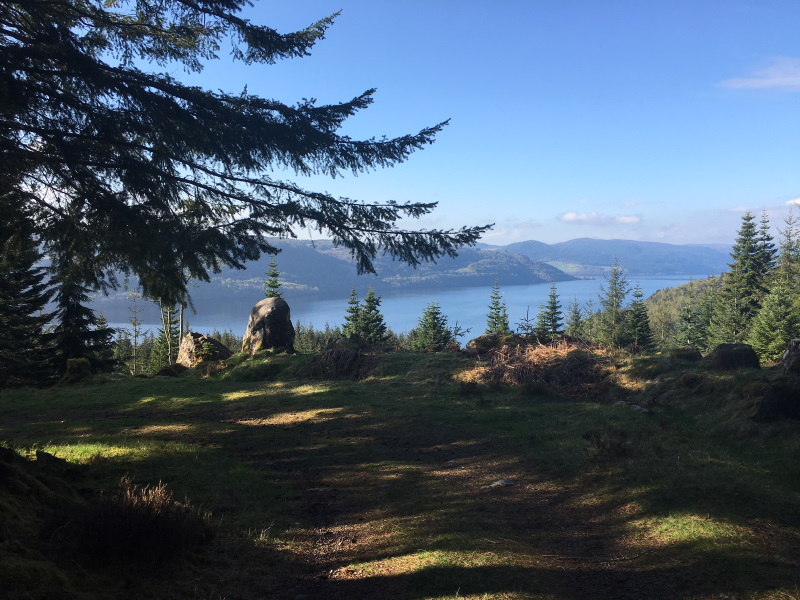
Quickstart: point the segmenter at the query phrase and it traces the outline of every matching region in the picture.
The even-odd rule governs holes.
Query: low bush
[[[364,352],[360,348],[347,345],[340,345],[320,352],[311,358],[300,370],[300,375],[313,378],[324,379],[359,379],[365,377],[375,366],[375,359]]]
[[[62,524],[51,533],[51,538],[57,546],[67,551],[76,551],[93,559],[156,562],[161,562],[177,558],[189,547],[209,541],[214,535],[207,515],[185,503],[178,502],[162,482],[153,487],[136,485],[125,477],[121,479],[119,492],[103,495],[85,505],[74,505],[61,515]]]

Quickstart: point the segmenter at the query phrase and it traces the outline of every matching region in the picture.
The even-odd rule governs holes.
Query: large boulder
[[[232,351],[219,341],[214,338],[195,332],[189,332],[181,341],[178,355],[176,363],[184,367],[191,368],[202,362],[224,360],[233,355]]]
[[[792,419],[800,419],[800,386],[795,379],[783,378],[772,382],[755,408],[752,420],[764,422],[773,421],[787,418]]]
[[[290,352],[294,352],[295,331],[291,321],[290,307],[283,298],[266,298],[255,305],[251,312],[247,328],[243,338],[242,352],[252,354],[263,349],[280,349]]]
[[[705,358],[703,362],[706,367],[713,370],[732,370],[746,368],[760,368],[760,363],[757,355],[752,347],[746,344],[720,344],[713,349]]]
[[[781,366],[785,371],[796,374],[800,374],[800,339],[794,339],[788,343],[787,348],[782,357],[780,363]]]

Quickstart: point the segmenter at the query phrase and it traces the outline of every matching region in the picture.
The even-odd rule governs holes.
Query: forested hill
[[[421,264],[415,269],[388,256],[379,257],[375,262],[378,275],[357,275],[355,265],[346,249],[334,246],[330,241],[286,240],[274,241],[283,250],[276,257],[284,296],[289,300],[310,300],[345,299],[352,287],[362,296],[372,284],[378,294],[387,296],[395,293],[437,291],[477,287],[489,288],[496,280],[501,286],[522,285],[573,279],[573,275],[602,277],[617,258],[627,275],[672,274],[697,274],[699,278],[726,270],[729,255],[716,248],[621,240],[577,239],[553,245],[535,241],[520,242],[503,247],[482,245],[476,248],[463,248],[456,258],[443,258],[433,264]],[[211,283],[190,284],[190,292],[198,312],[244,314],[252,307],[253,299],[261,297],[271,256],[265,256],[241,270],[227,269],[212,277]],[[110,296],[97,298],[92,306],[112,321],[127,321],[129,317],[125,292],[119,291]]]
[[[605,240],[586,238],[581,238],[554,244],[531,241],[513,243],[503,247],[506,251],[521,254],[533,260],[547,262],[569,273],[581,276],[602,274],[617,259],[626,272],[639,275],[691,274],[701,278],[727,271],[730,258],[730,249],[718,246],[684,245],[626,240]]]

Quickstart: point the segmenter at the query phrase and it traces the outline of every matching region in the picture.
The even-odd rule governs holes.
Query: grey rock
[[[267,349],[280,349],[290,352],[294,352],[295,331],[291,321],[290,307],[283,298],[266,298],[254,306],[251,312],[247,328],[243,340],[242,353],[254,354],[260,350]]]

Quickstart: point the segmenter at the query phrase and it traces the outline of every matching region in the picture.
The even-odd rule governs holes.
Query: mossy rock
[[[757,355],[752,347],[746,344],[721,344],[716,347],[707,355],[703,361],[705,367],[712,370],[734,370],[747,368],[760,369],[760,363]]]

